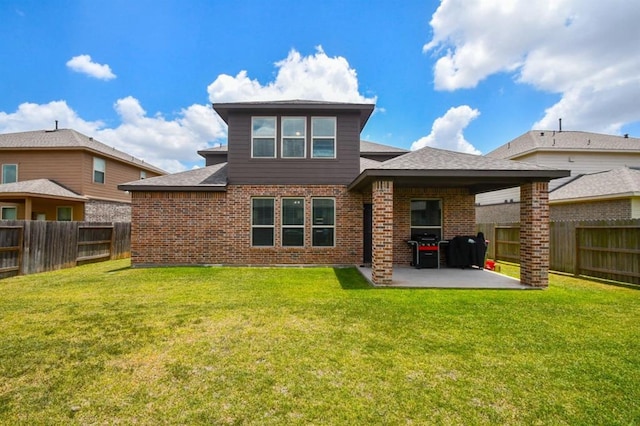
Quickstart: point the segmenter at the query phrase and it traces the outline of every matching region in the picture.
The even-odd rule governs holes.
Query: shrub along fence
[[[640,219],[610,221],[550,222],[550,270],[600,278],[635,284],[640,284]],[[520,259],[519,223],[499,224],[477,224],[478,231],[484,233],[486,238],[490,240],[487,256],[493,259],[519,263]]]
[[[21,221],[0,221],[0,278],[24,274],[30,274],[72,267],[85,263],[113,259],[126,258],[130,256],[130,223],[126,222],[103,223],[85,222]]]

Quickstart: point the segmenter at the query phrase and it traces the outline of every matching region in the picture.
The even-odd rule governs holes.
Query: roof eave
[[[186,185],[182,186],[178,185],[169,185],[165,186],[155,185],[128,185],[118,185],[118,190],[133,192],[226,192],[228,186],[214,185]]]

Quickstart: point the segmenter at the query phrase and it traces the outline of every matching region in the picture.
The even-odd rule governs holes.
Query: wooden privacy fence
[[[640,284],[640,218],[629,220],[569,222],[550,222],[550,270],[595,277],[636,284]],[[520,263],[520,248],[519,223],[508,224],[478,224],[478,232],[484,232],[486,238],[490,239],[487,256],[493,259]]]
[[[110,223],[23,221],[0,221],[0,278],[23,274],[30,274],[71,267],[90,262],[113,259],[126,258],[130,256],[130,223],[118,222]]]

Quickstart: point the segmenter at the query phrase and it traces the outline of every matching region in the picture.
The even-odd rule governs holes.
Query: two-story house
[[[550,220],[632,219],[640,217],[640,183],[637,170],[640,166],[640,139],[627,136],[620,136],[578,131],[531,130],[486,154],[487,157],[513,160],[551,167],[570,170],[572,176],[552,180],[549,185],[550,193]],[[478,223],[519,222],[520,195],[518,187],[480,194],[476,197]]]
[[[117,189],[118,184],[137,179],[150,178],[166,174],[162,170],[71,129],[57,129],[0,134],[0,199],[1,219],[28,220],[129,221],[131,216],[130,195]]]
[[[568,175],[567,171],[430,148],[413,152],[360,140],[360,135],[374,109],[374,105],[307,101],[216,103],[212,107],[228,125],[228,145],[199,151],[206,159],[206,166],[196,170],[123,184],[119,187],[132,193],[132,266],[218,264],[243,265],[335,265],[371,263],[373,282],[380,284],[392,282],[393,264],[408,265],[412,259],[412,249],[407,243],[413,234],[428,233],[443,239],[475,234],[475,194],[518,185],[527,196],[523,205],[523,237],[528,239],[523,260],[521,282],[535,286],[547,286],[548,248],[547,184],[550,179]]]

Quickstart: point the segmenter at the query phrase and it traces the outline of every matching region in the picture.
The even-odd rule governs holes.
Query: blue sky
[[[640,136],[640,58],[637,45],[640,38],[640,3],[623,0],[588,2],[581,0],[530,0],[352,1],[254,1],[230,0],[96,1],[0,0],[0,133],[51,128],[58,119],[60,127],[72,128],[173,172],[204,164],[196,150],[226,142],[226,128],[210,108],[211,102],[282,99],[314,99],[376,103],[376,110],[362,134],[364,139],[410,149],[427,145],[466,152],[486,153],[533,128],[556,129],[561,117],[564,129]]]

